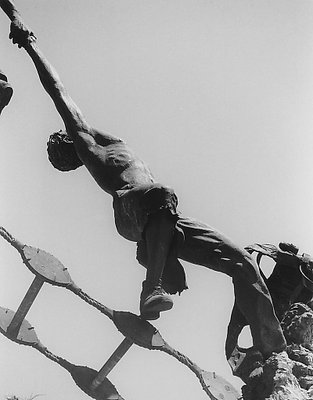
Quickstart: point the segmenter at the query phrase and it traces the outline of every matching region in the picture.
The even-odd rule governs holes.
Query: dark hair
[[[61,171],[68,171],[73,170],[83,165],[82,161],[81,161],[76,152],[73,142],[70,138],[65,131],[60,130],[60,131],[53,133],[50,137],[47,144],[47,148],[48,156],[49,160],[53,166],[57,169]]]

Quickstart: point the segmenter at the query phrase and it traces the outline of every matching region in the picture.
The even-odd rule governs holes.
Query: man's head
[[[60,131],[53,133],[50,137],[47,144],[47,148],[48,156],[49,160],[53,166],[57,169],[61,171],[68,171],[73,170],[83,165],[76,152],[73,142],[69,137],[65,131]]]

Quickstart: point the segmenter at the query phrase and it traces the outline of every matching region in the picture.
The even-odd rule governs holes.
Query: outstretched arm
[[[91,130],[80,110],[68,94],[61,81],[57,72],[40,51],[36,44],[36,38],[32,32],[25,26],[18,11],[10,0],[0,0],[0,5],[4,12],[8,15],[11,20],[11,28],[10,37],[13,41],[13,43],[17,43],[19,47],[23,47],[29,55],[33,61],[37,70],[41,82],[44,88],[52,99],[60,115],[63,120],[68,134],[74,140],[78,132],[85,132],[90,134]]]
[[[34,63],[41,82],[45,90],[49,94],[55,105],[57,110],[64,122],[67,132],[72,139],[75,139],[76,133],[79,132],[90,132],[91,130],[79,108],[68,94],[64,86],[61,81],[57,72],[51,64],[47,60],[34,42],[33,42],[26,46],[25,49],[32,59]]]

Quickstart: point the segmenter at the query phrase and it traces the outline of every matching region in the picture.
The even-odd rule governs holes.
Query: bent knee
[[[247,252],[243,250],[237,260],[232,271],[232,277],[235,281],[238,279],[248,281],[249,284],[261,283],[263,287],[264,283],[260,273],[259,267],[253,257]]]

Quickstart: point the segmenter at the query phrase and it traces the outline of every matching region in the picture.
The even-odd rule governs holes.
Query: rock
[[[313,311],[309,306],[301,303],[297,303],[292,305],[285,315],[281,324],[288,344],[286,352],[282,352],[278,354],[274,353],[267,359],[259,369],[258,374],[254,374],[254,365],[251,365],[251,372],[248,378],[245,376],[246,385],[242,388],[243,400],[313,400]]]

